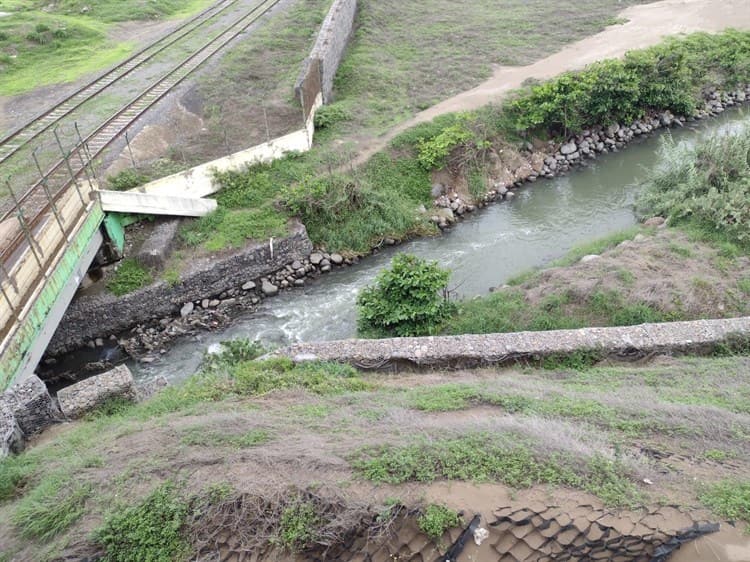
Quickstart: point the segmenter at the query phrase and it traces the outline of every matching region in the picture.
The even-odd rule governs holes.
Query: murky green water
[[[171,379],[194,373],[203,353],[210,344],[233,337],[257,338],[270,345],[281,345],[293,342],[337,339],[354,337],[356,330],[355,302],[358,291],[373,280],[379,270],[387,266],[394,252],[407,252],[438,261],[452,270],[451,288],[462,297],[486,294],[491,287],[503,284],[507,279],[528,269],[542,266],[563,255],[574,246],[636,224],[633,204],[646,170],[658,164],[659,135],[634,142],[622,152],[601,157],[586,168],[574,171],[565,177],[539,181],[517,190],[515,199],[490,206],[470,216],[443,236],[410,242],[368,258],[355,267],[337,270],[300,290],[289,292],[265,301],[255,313],[239,318],[224,332],[204,334],[193,340],[176,344],[160,362],[145,366],[133,366],[138,376],[161,374]],[[750,115],[735,109],[715,119],[666,133],[681,141],[691,142],[700,135],[732,129],[750,123]]]

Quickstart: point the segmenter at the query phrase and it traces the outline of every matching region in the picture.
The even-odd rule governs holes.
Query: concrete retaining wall
[[[303,68],[295,86],[295,92],[300,95],[311,71],[319,70],[320,75],[320,85],[324,104],[332,101],[333,82],[342,57],[352,33],[357,7],[357,0],[334,0],[332,5],[319,31],[316,42],[309,56],[303,64]],[[303,105],[305,105],[304,99],[300,99]]]
[[[278,351],[273,354],[290,357],[296,362],[319,360],[344,362],[363,369],[379,369],[409,366],[444,368],[457,368],[509,363],[583,351],[593,351],[608,355],[643,356],[651,353],[696,352],[708,350],[736,336],[750,337],[750,316],[732,319],[706,320],[651,324],[623,327],[590,328],[536,332],[370,340],[349,340],[296,344]]]
[[[184,303],[213,296],[252,280],[256,280],[277,270],[296,260],[302,260],[312,252],[312,244],[303,225],[294,221],[290,227],[291,235],[273,241],[273,247],[267,242],[252,245],[225,257],[208,256],[194,260],[190,271],[183,272],[182,280],[173,286],[163,281],[121,297],[108,294],[80,297],[69,307],[47,350],[47,354],[53,356],[81,348],[91,339],[117,334],[137,324],[177,315]]]
[[[129,191],[137,193],[144,193],[152,195],[177,196],[185,198],[199,198],[215,193],[220,187],[214,183],[214,172],[222,172],[242,169],[247,166],[263,162],[269,162],[282,157],[286,154],[292,152],[308,152],[312,145],[312,122],[307,127],[267,142],[172,175],[150,182]]]

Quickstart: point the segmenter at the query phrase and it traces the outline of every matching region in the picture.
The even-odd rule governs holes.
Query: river
[[[487,294],[490,287],[501,285],[509,278],[531,268],[542,267],[565,254],[574,246],[632,226],[636,221],[633,207],[639,184],[649,168],[658,165],[660,137],[668,133],[681,142],[693,142],[702,135],[734,129],[750,122],[747,112],[731,110],[714,119],[689,124],[683,128],[635,140],[621,152],[604,155],[564,177],[540,180],[517,190],[515,199],[491,205],[470,215],[442,236],[418,239],[383,251],[362,261],[356,266],[338,269],[299,289],[285,292],[274,298],[264,300],[256,311],[239,317],[223,330],[199,335],[177,343],[154,364],[131,364],[136,378],[147,378],[159,374],[170,380],[177,380],[195,372],[204,353],[210,345],[232,338],[258,339],[272,347],[294,342],[350,338],[356,335],[356,296],[360,289],[373,281],[378,272],[388,265],[395,252],[406,252],[437,261],[453,271],[449,287],[461,298]]]

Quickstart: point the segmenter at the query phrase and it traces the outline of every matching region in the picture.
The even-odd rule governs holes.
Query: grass
[[[142,266],[133,258],[127,258],[122,261],[112,277],[107,282],[107,289],[115,295],[120,296],[130,293],[149,284],[152,280],[152,276],[148,270]]]
[[[49,544],[75,545],[83,533],[105,522],[95,535],[106,549],[108,560],[163,560],[188,556],[192,525],[210,508],[199,490],[211,489],[216,509],[233,506],[233,494],[268,486],[266,471],[277,477],[281,496],[263,496],[257,508],[268,514],[266,499],[279,502],[262,521],[259,537],[291,550],[304,549],[325,537],[337,512],[327,512],[307,494],[289,495],[287,486],[304,479],[316,492],[331,488],[343,494],[362,489],[356,478],[392,485],[415,483],[387,492],[400,496],[406,507],[418,505],[424,489],[417,484],[447,479],[502,483],[518,489],[539,485],[572,487],[598,495],[608,506],[635,506],[644,502],[671,501],[668,490],[692,490],[721,517],[746,517],[747,483],[725,480],[748,462],[746,416],[750,414],[747,375],[750,357],[744,354],[697,358],[672,358],[648,366],[627,365],[573,369],[433,373],[430,381],[395,375],[381,388],[347,367],[335,364],[296,366],[287,361],[250,361],[264,351],[251,341],[224,342],[224,353],[208,356],[198,375],[165,389],[144,403],[113,402],[15,457],[0,461],[0,518],[12,522],[10,548],[22,548],[35,560]],[[657,473],[661,463],[636,452],[645,443],[657,450],[676,451],[691,460],[665,489]],[[482,411],[454,417],[450,412],[480,406]],[[640,490],[636,484],[648,475],[657,485]],[[715,461],[710,477],[705,476],[705,459]],[[707,485],[694,489],[696,473]],[[174,482],[154,489],[155,479]],[[425,528],[439,528],[440,516]]]
[[[12,515],[12,522],[17,527],[24,538],[46,541],[66,530],[80,518],[84,513],[86,501],[91,494],[91,490],[87,485],[76,482],[71,475],[59,475],[54,473],[46,477],[17,503]]]
[[[563,257],[553,262],[551,267],[564,267],[572,265],[580,261],[581,258],[587,255],[599,255],[606,251],[615,247],[626,240],[631,240],[638,234],[648,230],[639,226],[635,226],[630,228],[619,231],[598,239],[575,246]]]
[[[430,0],[413,5],[391,0],[371,1],[361,2],[354,39],[336,77],[336,98],[338,103],[351,111],[353,118],[334,127],[336,133],[367,130],[378,134],[426,107],[476,85],[491,74],[493,65],[521,65],[528,64],[568,43],[603,29],[614,14],[633,2],[619,3],[612,0],[598,0],[583,7],[570,2],[552,4],[539,0],[521,3],[506,1],[479,0],[468,4],[460,4],[446,0]]]
[[[93,3],[80,0],[66,0],[52,4],[37,0],[25,3],[2,2],[0,9],[11,14],[0,19],[0,95],[16,95],[46,85],[68,82],[112,65],[128,56],[136,48],[136,43],[114,41],[109,37],[115,23],[171,17],[187,17],[208,5],[211,0],[192,0],[185,2],[174,0],[103,0]]]
[[[273,437],[266,431],[261,429],[255,429],[239,434],[230,434],[213,430],[202,426],[196,426],[185,431],[180,440],[181,444],[189,446],[208,446],[212,447],[225,446],[241,449],[251,448],[269,442]]]
[[[455,511],[443,505],[435,504],[430,504],[424,510],[417,520],[419,528],[430,538],[434,541],[438,541],[447,530],[457,527],[463,522],[461,516]]]
[[[575,397],[551,392],[543,398],[529,396],[523,393],[504,392],[485,388],[479,385],[459,384],[440,385],[420,387],[408,392],[406,402],[409,407],[426,412],[447,412],[461,410],[480,405],[497,406],[511,414],[535,415],[550,418],[558,418],[580,420],[609,429],[621,431],[631,436],[644,434],[649,429],[662,429],[658,423],[645,414],[634,415],[604,404],[594,398]]]
[[[702,502],[712,509],[716,514],[732,521],[740,520],[750,524],[750,481],[732,480],[726,480],[710,486],[702,493],[700,498]]]
[[[606,504],[614,506],[636,505],[641,499],[635,485],[630,482],[618,464],[601,458],[590,458],[584,467],[577,467],[570,461],[557,456],[544,459],[538,458],[527,448],[517,443],[510,444],[499,442],[493,436],[485,434],[474,434],[457,438],[418,442],[410,445],[367,448],[360,451],[352,461],[354,468],[365,479],[380,483],[397,484],[408,482],[431,482],[439,479],[500,482],[515,488],[524,488],[540,483],[570,486],[590,491],[601,498]]]
[[[622,293],[616,290],[599,290],[581,299],[566,291],[549,294],[539,302],[533,304],[526,300],[523,290],[516,287],[495,292],[487,296],[459,303],[457,314],[447,322],[444,331],[451,334],[478,333],[493,333],[581,328],[589,326],[622,326],[653,322],[660,322],[679,319],[678,312],[663,312],[646,303],[627,301]]]

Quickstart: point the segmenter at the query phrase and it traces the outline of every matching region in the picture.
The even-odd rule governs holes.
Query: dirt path
[[[620,13],[620,17],[629,21],[621,25],[614,25],[595,35],[577,42],[562,50],[531,65],[520,67],[498,67],[491,78],[474,88],[448,99],[419,113],[381,137],[360,140],[356,163],[363,162],[386,145],[390,140],[401,132],[419,123],[429,121],[442,114],[475,109],[500,99],[509,91],[520,87],[528,78],[547,79],[567,70],[578,69],[598,60],[622,56],[629,50],[647,47],[658,43],[664,36],[698,31],[717,32],[728,28],[750,29],[750,11],[747,0],[665,0],[655,3],[631,7]]]

